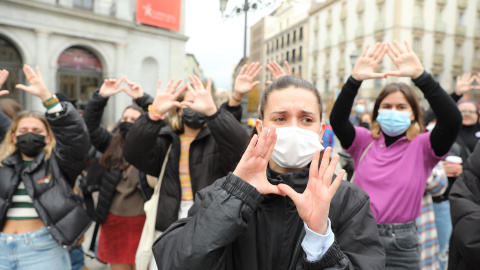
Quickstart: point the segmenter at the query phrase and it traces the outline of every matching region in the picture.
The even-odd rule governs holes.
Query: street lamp
[[[231,18],[235,16],[239,15],[243,12],[245,16],[244,27],[244,37],[243,60],[243,65],[245,65],[247,60],[247,52],[246,54],[247,46],[247,26],[248,28],[247,19],[248,11],[257,9],[263,7],[273,7],[278,0],[244,0],[243,5],[235,6],[230,12],[226,12],[228,0],[220,0],[220,10],[222,14],[223,19]],[[247,112],[247,99],[245,94],[242,100],[243,112],[242,123],[246,124],[248,119]]]
[[[355,51],[351,51],[353,52],[350,54],[351,66],[352,64],[352,71],[354,67],[356,62],[357,56],[356,52]]]

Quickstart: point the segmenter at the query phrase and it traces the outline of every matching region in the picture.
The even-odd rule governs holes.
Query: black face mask
[[[122,122],[118,125],[119,131],[124,139],[126,136],[128,132],[133,125],[133,123],[125,121],[126,122]]]
[[[358,125],[367,129],[370,129],[370,127],[368,123],[367,122],[363,122]]]
[[[182,116],[182,120],[184,124],[193,129],[199,129],[203,127],[206,122],[206,120],[207,116],[198,112],[192,110],[188,108],[183,108]]]
[[[32,132],[28,132],[28,133],[20,135],[16,137],[17,141],[15,145],[20,151],[20,152],[29,157],[35,157],[42,151],[46,144],[45,141],[45,136],[33,133]]]

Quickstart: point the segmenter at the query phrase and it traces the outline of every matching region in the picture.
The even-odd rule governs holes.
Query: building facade
[[[432,74],[447,91],[453,91],[456,83],[456,76],[466,72],[480,72],[480,3],[475,0],[330,0],[312,5],[309,21],[310,27],[309,62],[308,79],[314,82],[326,100],[333,102],[344,82],[350,75],[355,59],[359,57],[364,48],[368,43],[372,46],[377,42],[389,42],[395,40],[409,42],[421,60],[426,70]],[[385,84],[396,81],[402,81],[414,86],[408,78],[389,77],[385,79],[368,80],[363,83],[359,95],[373,100]],[[382,72],[396,69],[390,58],[386,56],[377,71]]]
[[[9,70],[10,76],[3,88],[11,91],[10,97],[16,98],[25,109],[44,110],[38,99],[13,88],[16,83],[27,83],[22,71],[23,64],[38,66],[42,72],[47,86],[51,92],[64,92],[72,99],[77,99],[79,104],[86,103],[94,90],[100,86],[105,78],[119,78],[125,74],[130,80],[142,85],[145,92],[155,95],[156,80],[168,81],[171,77],[184,78],[186,68],[185,45],[187,38],[184,34],[184,4],[181,9],[181,23],[180,32],[140,24],[136,20],[135,12],[148,12],[147,7],[141,7],[145,10],[137,11],[137,2],[132,0],[0,0],[0,68]],[[123,92],[111,98],[105,113],[104,123],[108,123],[119,119],[124,108],[131,103],[131,99]]]

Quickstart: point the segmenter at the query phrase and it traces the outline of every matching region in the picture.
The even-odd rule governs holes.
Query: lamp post
[[[227,8],[228,0],[220,0],[220,10],[222,14],[222,18],[225,19],[234,17],[244,13],[244,36],[243,59],[243,65],[245,65],[247,60],[247,31],[248,23],[247,25],[248,12],[251,10],[255,10],[261,7],[272,7],[278,0],[244,0],[244,4],[234,7],[230,12],[226,12]],[[242,116],[242,123],[246,125],[248,120],[247,111],[247,95],[244,95],[242,102],[243,111]]]

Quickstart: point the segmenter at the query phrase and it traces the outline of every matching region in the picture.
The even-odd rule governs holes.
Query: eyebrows
[[[302,110],[301,110],[297,112],[297,114],[302,115],[306,115],[315,116],[315,113],[310,111]],[[275,115],[282,115],[289,114],[290,112],[286,110],[282,110],[278,111],[274,111],[270,114]]]

